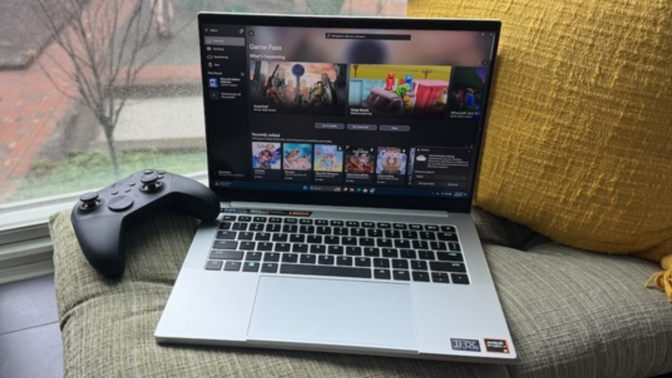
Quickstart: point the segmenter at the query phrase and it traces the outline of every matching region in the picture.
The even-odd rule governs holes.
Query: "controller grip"
[[[85,256],[91,265],[100,273],[106,277],[111,278],[117,278],[122,275],[125,267],[125,253],[121,248],[120,241],[123,218],[119,216],[102,216],[104,217],[90,218],[85,221],[77,223],[74,229],[81,248]]]
[[[183,213],[207,222],[215,220],[220,213],[221,208],[219,200],[212,190],[196,181],[179,176],[174,176],[172,183],[172,190],[170,203],[173,208]]]

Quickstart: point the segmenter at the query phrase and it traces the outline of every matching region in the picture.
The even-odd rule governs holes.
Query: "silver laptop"
[[[470,215],[500,29],[499,21],[310,17],[202,13],[198,16],[210,188],[222,199],[222,214],[216,222],[201,224],[155,332],[157,342],[287,349],[463,361],[507,363],[515,361],[516,353],[476,230]]]

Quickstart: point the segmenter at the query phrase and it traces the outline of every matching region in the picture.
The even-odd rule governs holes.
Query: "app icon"
[[[208,81],[208,86],[211,88],[218,88],[218,82],[217,78],[209,78]]]

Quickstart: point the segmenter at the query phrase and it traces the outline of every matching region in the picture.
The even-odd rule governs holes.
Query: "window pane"
[[[229,1],[197,0],[116,0],[3,0],[0,4],[0,205],[88,190],[95,190],[131,173],[146,168],[158,168],[181,174],[190,174],[206,171],[201,78],[198,63],[197,12],[203,10],[250,12],[404,16],[407,0],[237,0]]]

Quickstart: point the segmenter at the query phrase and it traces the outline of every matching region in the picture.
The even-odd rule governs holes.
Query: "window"
[[[199,70],[196,13],[202,10],[249,12],[404,16],[407,0],[237,0],[232,1],[186,0],[107,1],[101,0],[5,0],[0,3],[0,275],[8,260],[1,257],[13,254],[23,255],[16,244],[34,240],[33,247],[43,251],[47,235],[45,225],[47,215],[59,209],[70,207],[81,193],[99,188],[140,169],[154,167],[204,180],[206,173],[202,90]]]

